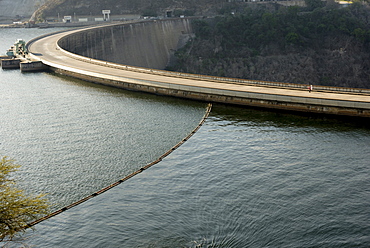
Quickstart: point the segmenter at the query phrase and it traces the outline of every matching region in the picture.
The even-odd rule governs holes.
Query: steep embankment
[[[23,16],[26,17],[30,17],[33,13],[38,7],[46,1],[44,0],[0,0],[0,20],[10,20],[19,18]]]
[[[178,64],[172,69],[194,73],[261,80],[337,86],[370,88],[370,10],[368,6],[355,4],[349,8],[342,9],[330,8],[319,8],[309,12],[296,8],[286,8],[273,12],[261,9],[250,11],[240,15],[217,18],[211,21],[200,21],[193,23],[197,38],[183,50],[177,53]]]

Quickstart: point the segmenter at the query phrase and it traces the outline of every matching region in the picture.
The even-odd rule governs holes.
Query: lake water
[[[33,247],[370,247],[370,122],[288,114],[216,104],[204,125],[192,138],[158,164],[105,193],[35,226],[35,230],[26,232],[23,243]],[[23,168],[16,174],[20,185],[31,193],[46,192],[54,210],[69,204],[118,180],[157,158],[182,139],[198,124],[205,112],[206,103],[197,102],[127,91],[96,85],[49,73],[21,73],[17,70],[0,71],[1,104],[0,109],[0,154],[16,159]],[[27,29],[0,29],[0,49],[3,53],[18,37],[28,40],[51,30]]]

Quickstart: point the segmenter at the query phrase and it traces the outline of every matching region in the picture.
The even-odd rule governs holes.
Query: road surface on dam
[[[208,78],[185,77],[174,73],[167,73],[163,71],[147,69],[121,65],[109,62],[99,61],[70,53],[59,47],[58,42],[61,38],[71,34],[79,32],[81,30],[73,30],[54,34],[45,37],[41,37],[30,42],[28,46],[31,56],[38,59],[56,71],[82,79],[94,82],[130,89],[166,95],[170,95],[200,100],[264,107],[311,112],[370,117],[370,94],[353,94],[340,92],[308,91],[306,87],[302,89],[295,89],[237,84],[239,83],[211,80]]]

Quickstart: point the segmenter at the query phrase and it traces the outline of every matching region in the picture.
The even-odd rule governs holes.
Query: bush
[[[16,187],[16,183],[10,174],[16,171],[20,166],[14,163],[14,161],[5,157],[0,158],[0,242],[8,242],[13,240],[16,235],[24,231],[27,224],[41,216],[48,214],[49,206],[46,200],[42,194],[34,196],[35,195],[26,195],[24,191]]]

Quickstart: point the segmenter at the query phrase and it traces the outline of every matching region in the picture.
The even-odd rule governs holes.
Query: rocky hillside
[[[322,7],[309,11],[295,7],[283,8],[273,11],[268,8],[249,10],[243,13],[207,20],[198,21],[193,24],[197,37],[182,50],[177,52],[177,64],[168,69],[194,73],[260,80],[336,86],[370,88],[370,6],[357,3],[348,8]]]
[[[40,16],[55,16],[58,12],[61,16],[66,15],[73,15],[70,13],[74,13],[77,15],[95,15],[100,14],[103,9],[110,9],[112,14],[120,15],[129,13],[134,14],[138,14],[154,16],[162,16],[166,14],[166,11],[174,11],[180,13],[184,13],[205,15],[210,13],[214,13],[225,4],[225,0],[48,0],[47,4],[40,10]]]
[[[193,26],[197,36],[183,49],[177,52],[177,62],[167,69],[194,73],[260,80],[354,87],[370,88],[370,9],[368,0],[357,2],[346,8],[341,7],[332,0],[323,1],[319,0],[305,0],[307,7],[285,7],[277,3],[230,3],[225,0],[50,0],[40,9],[38,17],[55,16],[57,12],[61,15],[94,15],[101,14],[101,9],[110,9],[113,14],[138,14],[152,16],[163,16],[169,12],[173,15],[183,14],[188,15],[211,16],[216,14],[225,16],[195,22]]]
[[[0,21],[3,20],[10,20],[17,21],[18,19],[22,19],[22,17],[30,17],[36,9],[40,7],[45,1],[46,0],[0,0]]]

